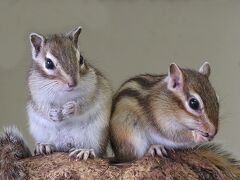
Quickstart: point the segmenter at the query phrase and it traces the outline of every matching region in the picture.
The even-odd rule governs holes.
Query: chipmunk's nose
[[[69,88],[73,88],[77,86],[77,81],[75,80],[71,80],[73,81],[68,82],[68,86]]]
[[[209,138],[213,139],[217,133],[217,128],[216,128],[211,132],[209,134]]]
[[[217,132],[216,128],[215,130],[214,130],[211,132],[210,132],[203,134],[203,136],[208,138],[209,140],[209,141],[213,139],[215,136]]]

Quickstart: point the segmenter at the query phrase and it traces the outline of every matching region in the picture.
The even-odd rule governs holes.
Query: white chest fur
[[[102,131],[107,125],[107,117],[104,117],[103,110],[101,110],[101,105],[95,104],[90,110],[79,116],[72,118],[67,119],[60,122],[55,122],[45,119],[40,115],[36,112],[34,110],[30,104],[27,108],[29,120],[30,131],[37,143],[48,144],[55,145],[58,151],[67,151],[72,148],[85,148],[89,149],[90,148],[94,149],[96,154],[98,154],[100,142]]]

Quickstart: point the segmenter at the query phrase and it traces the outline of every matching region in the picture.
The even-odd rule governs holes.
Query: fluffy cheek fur
[[[214,136],[216,132],[216,128],[211,121],[210,121],[205,113],[201,113],[203,114],[199,116],[195,116],[185,113],[181,113],[181,117],[180,115],[181,120],[180,122],[188,128],[188,129],[193,130],[199,131],[207,133],[211,136]]]
[[[39,77],[37,78],[35,78],[34,81],[30,81],[28,82],[32,85],[29,86],[33,100],[36,102],[41,102],[41,104],[45,104],[45,103],[49,104],[49,102],[54,102],[54,103],[57,107],[58,105],[60,106],[66,103],[68,100],[73,99],[79,96],[79,89],[74,90],[69,92],[64,90],[65,87],[60,81],[56,80],[51,80]]]
[[[200,126],[201,122],[200,123],[200,118],[194,117],[193,116],[189,114],[184,111],[182,111],[182,112],[178,114],[179,120],[178,120],[180,123],[181,124],[187,129],[191,130],[199,128],[197,127]]]
[[[54,98],[55,94],[60,91],[64,87],[61,81],[53,79],[47,79],[38,74],[32,74],[32,75],[29,80],[29,86],[32,94],[39,96],[46,95],[50,96],[49,97],[49,98],[52,97]]]
[[[183,126],[182,131],[181,130],[179,131],[181,135],[182,139],[177,140],[179,141],[191,143],[195,142],[193,143],[197,144],[207,142],[211,140],[214,137],[215,133],[215,128],[210,121],[202,116],[196,117],[194,117],[186,113],[181,113],[180,120],[180,121]],[[210,134],[208,135],[210,136],[206,136],[206,133]],[[178,136],[175,136],[176,139],[178,139]]]

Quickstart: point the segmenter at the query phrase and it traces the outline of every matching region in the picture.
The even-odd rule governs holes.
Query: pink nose
[[[75,87],[77,84],[74,80],[73,82],[68,83],[68,87],[71,88]]]
[[[217,132],[215,129],[213,132],[209,132],[203,133],[203,136],[209,138],[207,139],[212,140],[215,136]]]

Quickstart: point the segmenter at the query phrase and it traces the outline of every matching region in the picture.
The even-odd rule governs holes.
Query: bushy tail
[[[231,177],[233,178],[231,179],[240,179],[240,162],[236,160],[228,153],[222,150],[221,149],[219,145],[211,144],[207,144],[209,145],[200,146],[195,149],[195,152],[200,155],[206,158],[210,161],[218,168],[227,175]]]
[[[0,179],[3,180],[18,180],[25,179],[25,173],[24,173],[22,165],[20,164],[18,160],[31,156],[31,153],[24,140],[21,133],[19,131],[16,127],[7,127],[9,128],[4,128],[4,129],[0,136]]]

